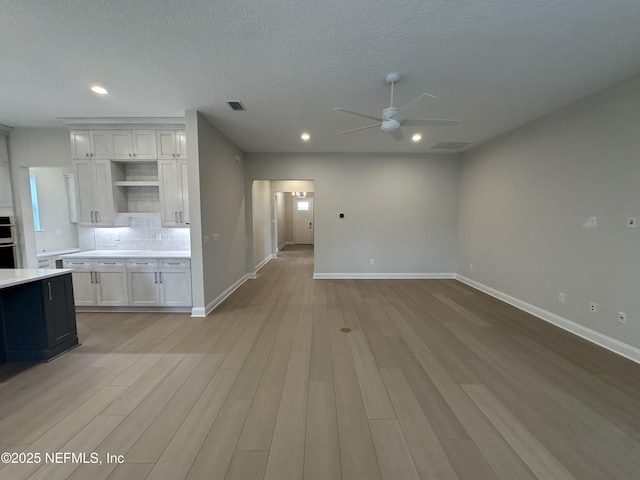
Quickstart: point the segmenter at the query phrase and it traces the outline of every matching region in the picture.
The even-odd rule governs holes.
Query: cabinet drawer
[[[162,269],[169,268],[190,268],[190,260],[184,259],[160,259],[160,266]]]
[[[158,261],[155,259],[127,259],[127,267],[131,269],[139,268],[148,269],[158,269]]]
[[[110,268],[125,267],[125,263],[124,259],[101,259],[97,261],[97,266],[99,267]]]
[[[63,266],[66,268],[85,269],[89,269],[94,268],[95,264],[95,259],[63,259]]]

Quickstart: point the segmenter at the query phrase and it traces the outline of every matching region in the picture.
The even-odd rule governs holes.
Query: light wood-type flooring
[[[0,368],[0,452],[22,452],[22,460],[42,456],[38,464],[0,464],[0,479],[137,480],[141,479],[318,480],[410,480],[414,479],[463,480],[603,480],[640,478],[640,367],[453,280],[312,280],[313,254],[309,247],[283,251],[207,318],[197,319],[185,314],[78,314],[81,347],[45,365],[6,365]],[[58,463],[46,463],[45,454],[84,453],[90,463],[94,451],[101,465],[57,458]]]

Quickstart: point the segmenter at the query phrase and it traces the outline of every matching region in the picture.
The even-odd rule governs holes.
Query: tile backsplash
[[[147,217],[134,217],[130,219],[130,225],[126,227],[104,228],[83,228],[79,235],[81,249],[112,250],[190,250],[190,228],[162,228],[160,216],[149,216]]]

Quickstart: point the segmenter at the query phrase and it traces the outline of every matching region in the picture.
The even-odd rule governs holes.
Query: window
[[[34,230],[37,232],[42,230],[41,226],[39,204],[38,199],[36,178],[35,174],[31,173],[29,175],[32,207],[34,222]]]
[[[297,210],[300,211],[309,211],[309,202],[307,201],[298,201],[297,204]]]

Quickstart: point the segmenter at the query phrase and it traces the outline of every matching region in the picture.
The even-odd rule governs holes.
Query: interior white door
[[[294,242],[297,244],[314,244],[313,213],[313,198],[294,198],[294,212],[293,216],[294,224]]]

